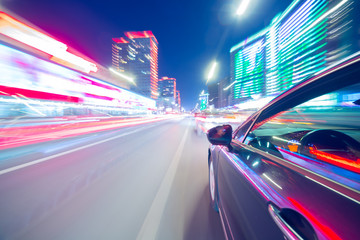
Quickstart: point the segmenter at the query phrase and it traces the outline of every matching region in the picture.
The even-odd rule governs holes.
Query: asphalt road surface
[[[157,239],[194,239],[199,240],[224,239],[220,218],[210,207],[208,185],[207,151],[208,143],[204,135],[198,135],[195,130],[195,121],[191,118],[182,118],[95,133],[0,151],[0,239],[20,239],[33,240],[52,239],[57,240],[102,239],[106,240]]]

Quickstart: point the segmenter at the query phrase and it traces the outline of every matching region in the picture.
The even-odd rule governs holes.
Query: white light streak
[[[46,116],[46,115],[34,107],[33,107],[25,101],[16,96],[12,96],[22,103],[37,113],[42,116]]]
[[[282,187],[280,186],[275,182],[268,176],[264,173],[263,176],[265,177],[272,183],[280,189],[282,189]]]
[[[237,10],[236,14],[240,16],[241,15],[244,13],[250,1],[251,0],[243,0],[239,6]]]
[[[237,82],[238,81],[235,81],[228,86],[222,89],[225,91],[227,90]]]
[[[130,77],[115,70],[111,68],[109,68],[110,71],[119,76],[130,82],[134,83],[134,79]]]
[[[217,63],[218,62],[214,61],[211,66],[211,68],[208,74],[207,81],[207,82],[213,78],[214,77],[217,64]]]
[[[282,48],[284,48],[291,43],[292,43],[298,39],[301,36],[317,25],[320,22],[328,16],[334,12],[347,2],[349,0],[343,0],[334,7],[333,8],[329,10],[321,16],[305,29],[300,32],[296,37],[294,37],[292,41],[290,41],[282,46]]]

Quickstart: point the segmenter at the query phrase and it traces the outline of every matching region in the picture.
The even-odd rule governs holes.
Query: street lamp
[[[217,66],[217,62],[215,61],[214,60],[211,64],[210,70],[209,70],[206,83],[208,83],[215,75],[215,71]]]
[[[242,0],[236,12],[236,15],[242,15],[246,10],[249,4],[250,0]],[[214,77],[216,68],[217,66],[217,62],[215,61],[214,60],[211,64],[210,70],[209,70],[206,83],[207,83]],[[228,31],[226,31],[225,34],[222,35],[222,40],[221,38],[219,49],[221,48],[228,34]]]
[[[239,16],[243,14],[245,11],[250,1],[251,0],[242,0],[240,5],[239,6],[237,10],[236,15],[240,15]]]
[[[211,80],[214,78],[217,68],[217,62],[215,61],[213,61],[210,65],[208,69],[208,76],[207,74],[206,84]],[[236,15],[240,16],[244,14],[249,4],[250,0],[241,0],[241,1],[238,8],[237,7]],[[229,33],[230,27],[229,29],[229,25],[225,30],[224,34],[222,34],[215,56],[217,57],[219,52],[222,48],[227,37]],[[223,91],[227,91],[235,82],[233,82],[233,83],[223,89]],[[203,97],[202,98],[203,100],[205,96],[203,92],[199,95]],[[206,98],[206,103],[208,103],[207,100]]]

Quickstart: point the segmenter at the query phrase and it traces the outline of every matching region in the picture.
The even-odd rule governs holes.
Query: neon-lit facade
[[[97,72],[98,69],[95,63],[90,62],[81,57],[71,53],[67,51],[68,47],[66,44],[62,43],[39,31],[21,22],[5,13],[0,11],[0,35],[3,35],[20,43],[23,45],[25,45],[49,55],[48,58],[52,61],[79,71],[87,73],[93,72]]]
[[[136,85],[131,88],[131,90],[135,91],[145,96],[153,99],[157,99],[159,95],[158,90],[158,44],[157,40],[151,31],[141,31],[139,32],[125,32],[125,37],[117,38],[113,38],[112,53],[112,60],[113,68],[121,72],[126,72],[134,77]]]
[[[250,97],[257,94],[261,94],[263,90],[264,80],[264,68],[265,62],[264,64],[265,57],[264,52],[265,48],[264,43],[264,39],[260,39],[251,45],[247,46],[240,51],[237,52],[234,57],[235,64],[234,77],[235,81],[234,88],[234,98],[246,97]]]
[[[57,103],[65,103],[80,104],[89,108],[92,106],[98,106],[127,109],[156,109],[155,100],[150,99],[94,78],[52,63],[4,45],[0,45],[0,55],[1,59],[0,66],[0,95],[3,99],[30,99],[45,100]]]
[[[352,0],[295,0],[283,13],[276,16],[268,27],[233,47],[230,52],[231,56],[231,80],[230,87],[233,98],[232,105],[249,100],[255,100],[260,97],[275,96],[302,81],[330,66],[334,65],[342,59],[355,53],[360,50],[359,35],[360,24],[358,14],[360,9],[359,2]]]
[[[285,90],[297,83],[303,81],[309,76],[320,71],[326,67],[326,48],[327,20],[325,19],[318,21],[325,14],[328,9],[328,2],[324,1],[311,0],[305,2],[297,8],[289,12],[289,17],[285,17],[279,21],[275,21],[271,27],[273,30],[268,32],[268,36],[270,40],[269,45],[277,45],[278,47],[272,53],[270,49],[271,58],[277,59],[277,66],[276,73],[270,76],[271,82],[267,81],[268,88],[266,92],[267,95],[277,93]],[[275,81],[276,85],[270,85]],[[270,62],[269,68],[272,67]],[[271,42],[275,39],[275,43]]]
[[[155,100],[127,90],[104,80],[110,80],[105,73],[103,67],[99,66],[100,72],[96,64],[86,60],[81,53],[72,54],[77,51],[72,48],[69,52],[67,45],[5,13],[0,11],[0,105],[0,117],[22,116],[37,117],[49,117],[71,115],[101,116],[146,115],[157,109]],[[122,37],[120,42],[127,42]]]

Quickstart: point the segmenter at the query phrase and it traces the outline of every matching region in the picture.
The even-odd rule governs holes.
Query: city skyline
[[[285,1],[271,0],[261,3],[261,8],[258,1],[250,5],[246,14],[241,18],[236,17],[234,11],[239,2],[231,0],[227,1],[214,0],[210,1],[154,1],[150,2],[144,1],[131,2],[127,1],[102,1],[69,0],[57,1],[35,0],[31,1],[23,0],[2,1],[2,6],[11,11],[54,36],[98,63],[107,67],[111,66],[111,38],[119,37],[122,32],[130,31],[151,30],[159,41],[159,76],[172,76],[178,80],[178,88],[181,92],[183,106],[188,110],[194,107],[200,92],[206,88],[205,70],[210,63],[215,57],[219,63],[219,71],[215,79],[220,79],[230,75],[230,48],[268,25],[275,15],[285,9],[292,1]]]

